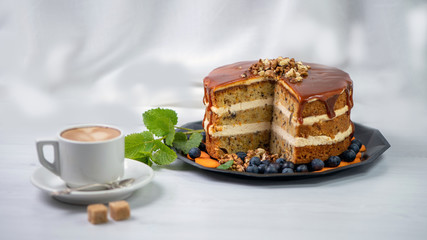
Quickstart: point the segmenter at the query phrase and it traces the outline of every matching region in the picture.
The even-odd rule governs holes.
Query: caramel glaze
[[[293,90],[294,94],[300,105],[297,112],[297,119],[302,125],[303,121],[302,113],[306,104],[311,101],[318,100],[324,103],[328,114],[329,118],[335,117],[334,106],[340,94],[345,90],[347,95],[347,104],[349,108],[348,115],[353,105],[352,92],[352,81],[347,73],[336,68],[313,63],[302,63],[311,67],[308,72],[308,76],[304,78],[301,82],[296,83],[292,83],[286,78],[280,78],[275,80],[279,81],[283,81],[287,86]],[[258,61],[245,61],[219,67],[213,70],[204,80],[204,102],[207,108],[204,120],[208,117],[206,114],[210,112],[211,104],[215,101],[213,93],[217,87],[225,87],[231,84],[248,80],[259,77],[249,72],[249,67]],[[205,129],[209,129],[209,126],[204,126]]]

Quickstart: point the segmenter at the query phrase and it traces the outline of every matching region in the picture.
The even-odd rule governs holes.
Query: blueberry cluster
[[[273,173],[294,173],[295,166],[292,162],[288,161],[287,161],[283,158],[279,158],[272,162],[268,160],[263,160],[262,162],[260,158],[255,156],[251,158],[249,162],[249,166],[246,168],[246,172],[266,174]]]
[[[362,143],[360,140],[356,139],[354,139],[351,143],[347,150],[340,154],[339,156],[343,161],[350,162],[354,161],[358,152],[359,152],[361,147],[362,147]]]
[[[296,165],[289,161],[287,161],[283,158],[279,158],[272,162],[267,160],[261,161],[259,157],[252,157],[250,160],[249,165],[246,169],[246,172],[266,174],[271,173],[283,173],[306,172],[318,171],[326,167],[336,167],[340,165],[341,161],[351,162],[355,160],[357,154],[360,150],[362,143],[360,140],[356,139],[351,142],[351,144],[347,150],[342,153],[338,156],[330,156],[325,162],[317,158],[312,160],[310,163],[306,164]],[[240,157],[244,158],[246,154],[240,151]]]
[[[318,159],[314,159],[308,164],[295,165],[292,161],[287,161],[283,158],[279,158],[272,162],[268,160],[261,161],[258,157],[252,157],[250,160],[249,165],[246,170],[246,172],[259,173],[269,174],[272,173],[285,173],[304,172],[315,171],[320,170],[324,168],[325,164],[322,160]]]
[[[356,139],[351,142],[351,143],[347,150],[346,150],[338,156],[333,156],[329,157],[326,161],[323,161],[319,159],[314,159],[305,167],[302,168],[307,169],[309,170],[307,171],[317,171],[322,169],[325,167],[336,167],[340,165],[341,161],[351,162],[355,160],[357,154],[360,150],[362,143],[360,140]],[[305,165],[300,165],[296,168],[301,167]]]

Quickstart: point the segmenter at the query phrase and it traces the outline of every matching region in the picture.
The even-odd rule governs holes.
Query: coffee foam
[[[121,134],[119,130],[113,128],[97,126],[93,126],[95,127],[83,127],[70,129],[65,131],[61,133],[61,137],[62,137],[69,140],[85,142],[94,142],[103,141],[115,138],[119,136]]]

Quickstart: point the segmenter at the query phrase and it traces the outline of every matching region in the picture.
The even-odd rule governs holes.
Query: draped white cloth
[[[363,116],[364,109],[356,106],[373,107],[382,113],[370,117],[374,124],[380,125],[384,118],[397,118],[398,123],[406,125],[409,117],[396,117],[393,104],[406,116],[413,116],[411,105],[427,103],[426,65],[427,61],[427,1],[343,1],[339,0],[317,1],[298,0],[282,1],[233,1],[221,0],[199,1],[166,1],[162,0],[140,1],[107,0],[93,1],[67,1],[0,1],[0,111],[3,118],[0,123],[11,124],[19,118],[45,118],[56,114],[66,108],[70,111],[77,108],[95,109],[101,105],[105,107],[112,105],[124,108],[146,106],[202,107],[202,80],[213,68],[236,61],[287,56],[309,62],[315,62],[339,67],[350,73],[354,81],[356,107],[354,111],[356,120],[369,123]],[[416,113],[419,117],[415,122],[427,120],[425,107]]]

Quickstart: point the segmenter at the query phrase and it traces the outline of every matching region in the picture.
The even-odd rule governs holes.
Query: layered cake
[[[206,110],[203,122],[203,126],[206,133],[206,148],[210,156],[218,159],[227,154],[259,148],[266,149],[297,164],[308,163],[315,158],[325,160],[332,156],[338,155],[347,149],[350,144],[354,131],[354,127],[350,119],[350,111],[353,105],[352,96],[352,81],[347,73],[339,69],[318,64],[297,62],[293,58],[281,58],[239,62],[214,69],[204,80],[204,102]]]

